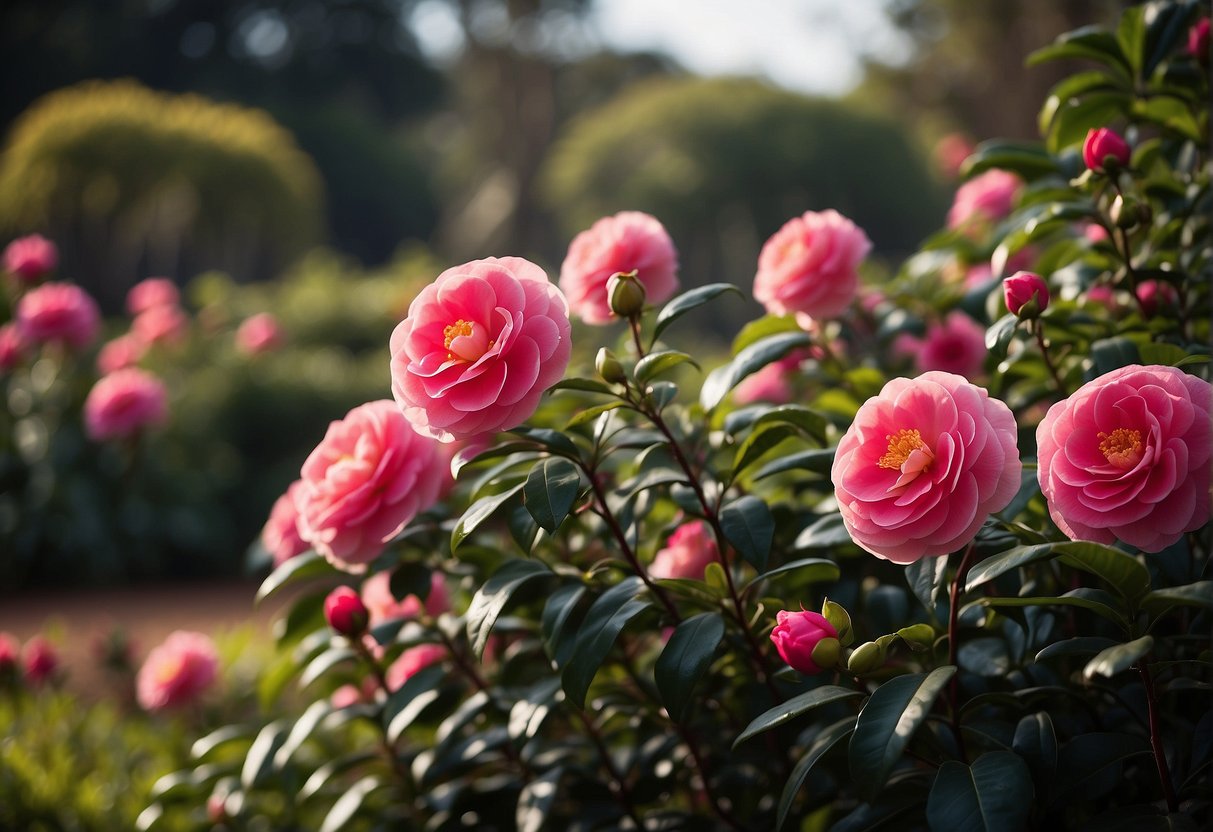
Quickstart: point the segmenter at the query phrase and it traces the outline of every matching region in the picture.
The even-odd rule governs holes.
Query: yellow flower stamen
[[[1143,444],[1140,431],[1126,428],[1118,428],[1110,433],[1100,432],[1097,437],[1101,440],[1098,448],[1108,462],[1118,467],[1125,468],[1133,466],[1142,458]]]
[[[449,350],[453,341],[457,337],[462,337],[470,336],[473,332],[473,323],[462,319],[460,319],[444,328],[444,347]]]
[[[913,451],[918,450],[929,452],[926,444],[921,438],[920,432],[915,429],[903,429],[894,434],[885,435],[889,444],[886,452],[877,463],[879,467],[888,469],[899,470]]]

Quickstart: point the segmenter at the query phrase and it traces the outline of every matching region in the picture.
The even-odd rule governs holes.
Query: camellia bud
[[[606,285],[611,311],[619,317],[628,318],[636,316],[643,310],[646,297],[645,288],[637,278],[637,271],[614,273],[608,280]]]
[[[1004,298],[1008,311],[1022,319],[1034,319],[1048,307],[1050,299],[1049,289],[1043,278],[1033,272],[1020,271],[1003,280]]]
[[[877,642],[866,642],[854,650],[850,655],[847,666],[850,673],[857,676],[872,672],[883,665],[887,657],[887,649]]]
[[[324,602],[324,610],[326,621],[338,633],[347,636],[358,636],[366,630],[369,619],[369,612],[358,592],[347,586],[341,586],[329,593]]]
[[[609,348],[603,347],[598,350],[595,361],[595,369],[602,378],[609,383],[625,383],[627,379],[625,371],[621,363]]]
[[[821,612],[824,617],[833,625],[838,634],[838,639],[842,646],[846,647],[853,643],[854,637],[851,620],[848,612],[841,605],[836,602],[826,599],[823,604]]]
[[[1201,65],[1207,65],[1210,61],[1210,19],[1204,16],[1188,32],[1188,51]]]
[[[1128,166],[1130,159],[1130,148],[1121,136],[1108,128],[1091,128],[1084,142],[1082,154],[1085,163],[1090,170],[1103,173]]]
[[[780,656],[795,670],[808,675],[816,674],[834,665],[838,660],[841,648],[838,639],[838,632],[828,619],[819,613],[804,610],[797,612],[781,611],[777,613],[777,624],[770,636]]]
[[[1138,224],[1140,214],[1136,201],[1131,198],[1127,199],[1121,195],[1117,195],[1110,206],[1109,217],[1117,227],[1126,230],[1131,229]]]

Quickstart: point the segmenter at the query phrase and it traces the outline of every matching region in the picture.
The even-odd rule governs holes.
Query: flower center
[[[1126,428],[1118,428],[1110,433],[1100,432],[1097,437],[1101,440],[1098,448],[1110,464],[1120,468],[1131,468],[1142,458],[1143,444],[1140,431]]]
[[[465,319],[460,319],[444,328],[444,346],[447,350],[447,361],[459,360],[470,362],[475,361],[481,357],[487,349],[493,345],[492,341],[488,340],[485,328]]]
[[[920,451],[928,457],[928,461],[933,460],[933,455],[921,437],[920,432],[915,429],[903,429],[894,434],[885,435],[889,444],[886,452],[878,462],[878,467],[899,471],[914,451]]]

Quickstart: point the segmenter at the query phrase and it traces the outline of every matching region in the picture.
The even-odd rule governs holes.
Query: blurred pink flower
[[[944,556],[970,543],[988,515],[1005,507],[1020,488],[1021,463],[1016,445],[1016,421],[1006,405],[958,375],[930,371],[914,379],[896,378],[887,383],[879,394],[863,404],[838,447],[831,474],[842,518],[853,540],[865,550],[896,563],[912,563],[926,556]]]
[[[954,229],[972,225],[997,222],[1010,214],[1021,186],[1021,181],[1015,174],[996,169],[991,169],[969,180],[958,188],[948,215],[948,227]]]
[[[936,166],[943,175],[951,179],[957,177],[964,162],[975,150],[975,146],[969,137],[961,133],[954,132],[946,135],[937,142],[934,148],[933,155]]]
[[[60,660],[57,652],[50,643],[40,635],[36,635],[26,643],[23,652],[25,678],[32,686],[39,686],[51,680],[59,667]]]
[[[1117,300],[1115,291],[1109,286],[1105,284],[1099,284],[1089,287],[1084,294],[1085,302],[1095,303],[1105,307],[1110,311],[1115,311],[1121,306]]]
[[[1059,529],[1072,539],[1111,543],[1118,539],[1147,552],[1157,552],[1204,525],[1210,517],[1210,461],[1213,439],[1209,416],[1213,401],[1213,388],[1209,383],[1171,367],[1134,365],[1117,369],[1086,384],[1067,399],[1052,406],[1037,429],[1039,466],[1038,478],[1050,512]]]
[[[858,267],[873,246],[865,233],[851,221],[833,209],[820,212],[811,211],[790,220],[765,243],[760,253],[753,291],[756,299],[773,315],[797,313],[819,320],[835,317],[845,310],[855,297],[858,286]]]
[[[394,619],[415,617],[422,611],[422,603],[416,595],[410,594],[400,601],[392,594],[390,584],[391,572],[383,571],[372,575],[363,582],[361,593],[363,600],[370,612],[370,626],[374,627]],[[430,591],[424,605],[425,612],[431,616],[437,616],[450,610],[450,600],[444,575],[440,572],[431,572],[430,583]]]
[[[9,632],[0,632],[0,682],[15,673],[20,659],[21,647],[19,640]]]
[[[84,406],[84,418],[86,431],[91,439],[98,441],[128,438],[147,428],[163,423],[168,415],[167,392],[163,383],[150,373],[137,368],[127,368],[102,377],[91,389]]]
[[[963,312],[953,311],[946,316],[943,322],[933,322],[928,327],[926,335],[914,352],[918,372],[940,371],[973,378],[981,374],[986,356],[985,339],[985,329]]]
[[[54,243],[37,233],[13,240],[4,250],[4,269],[24,283],[32,283],[55,269],[58,263],[57,249]]]
[[[712,532],[703,520],[695,520],[681,524],[667,540],[666,547],[658,551],[649,570],[650,576],[657,579],[676,578],[702,580],[707,565],[719,559],[719,550]]]
[[[790,402],[792,398],[792,387],[788,380],[789,372],[782,363],[777,362],[767,365],[741,381],[733,391],[733,402],[738,405],[744,405],[759,402],[782,404]]]
[[[993,279],[993,270],[989,262],[971,265],[965,272],[963,285],[966,290],[979,287]]]
[[[271,509],[268,520],[262,530],[261,541],[264,547],[272,555],[274,568],[308,550],[310,545],[301,538],[298,526],[298,514],[297,501],[304,486],[299,479],[289,485],[285,493],[278,497]]]
[[[31,290],[21,298],[17,305],[15,318],[22,335],[29,342],[38,343],[59,342],[76,349],[86,347],[96,339],[100,328],[100,312],[94,299],[78,286],[66,283],[46,283]]]
[[[164,642],[151,650],[139,671],[136,680],[136,698],[141,707],[150,712],[188,704],[197,700],[215,681],[218,675],[218,656],[212,640],[203,633],[178,630],[170,634]]]
[[[1178,303],[1178,294],[1174,286],[1169,283],[1151,279],[1139,283],[1136,288],[1136,294],[1141,311],[1146,318],[1154,317],[1158,313],[1160,308],[1175,307]]]
[[[811,675],[821,672],[837,661],[841,646],[839,642],[837,629],[820,613],[809,611],[792,611],[780,610],[776,617],[777,623],[770,636],[780,656],[791,667],[801,673]]]
[[[8,371],[21,364],[25,359],[27,351],[27,345],[18,326],[11,322],[0,327],[0,371]]]
[[[281,329],[276,318],[269,313],[263,313],[253,315],[241,323],[235,334],[235,342],[239,350],[249,355],[255,355],[274,350],[282,345],[283,339]]]
[[[155,277],[146,279],[134,285],[127,293],[126,302],[127,311],[133,316],[137,316],[151,309],[161,306],[177,306],[180,299],[180,293],[173,281],[163,277]]]
[[[637,281],[644,286],[647,304],[661,303],[670,297],[678,286],[678,256],[669,234],[656,218],[638,211],[625,211],[598,220],[589,228],[575,236],[561,267],[559,283],[573,313],[589,324],[607,324],[615,318],[609,306],[606,285],[614,273],[637,271]]]
[[[130,333],[111,339],[102,347],[98,353],[96,364],[98,371],[103,374],[109,374],[119,370],[134,366],[142,359],[146,352],[145,342]]]
[[[1210,60],[1210,18],[1203,17],[1189,29],[1187,45],[1188,51],[1200,64],[1208,64]]]
[[[418,513],[435,503],[442,478],[446,474],[434,440],[413,431],[393,402],[381,399],[353,408],[343,420],[331,422],[324,438],[302,465],[302,486],[295,498],[300,536],[337,567],[358,573]]]
[[[415,646],[404,651],[388,668],[385,675],[385,679],[389,691],[394,692],[400,688],[406,681],[418,672],[427,667],[445,659],[448,651],[442,646],[427,643]]]
[[[411,303],[408,317],[397,326],[391,338],[391,372],[394,397],[415,430],[446,442],[517,427],[534,413],[544,392],[563,377],[571,351],[568,303],[539,266],[517,257],[481,259],[446,270]]]
[[[178,345],[184,341],[189,327],[189,318],[180,307],[173,305],[158,305],[147,309],[136,316],[131,325],[131,335],[147,346],[158,345]]]
[[[1109,239],[1108,230],[1098,223],[1094,222],[1088,222],[1082,228],[1082,234],[1090,243],[1097,243],[1105,241]]]

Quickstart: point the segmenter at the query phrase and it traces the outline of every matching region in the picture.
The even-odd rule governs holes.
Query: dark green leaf
[[[298,792],[298,799],[305,801],[316,795],[334,776],[363,765],[372,760],[380,757],[379,749],[357,752],[326,763],[315,770],[308,778]]]
[[[1000,356],[1006,352],[1007,347],[1011,340],[1018,325],[1018,318],[1008,313],[999,319],[986,330],[985,337],[985,348]]]
[[[518,798],[515,821],[518,832],[541,832],[557,796],[559,781],[564,771],[563,767],[557,766],[526,783],[520,792]]]
[[[540,451],[533,444],[528,442],[517,441],[499,443],[486,448],[475,445],[457,451],[451,462],[452,475],[457,478],[465,467],[470,464],[496,458],[507,457],[516,454],[524,454],[528,456],[537,456]],[[510,464],[505,464],[500,470],[510,467]],[[515,459],[512,464],[517,464],[520,460]]]
[[[757,429],[750,434],[738,449],[731,467],[730,480],[735,480],[740,473],[785,440],[797,434],[796,428],[782,423]]]
[[[1118,88],[1124,82],[1101,71],[1085,71],[1066,77],[1051,90],[1039,115],[1038,128],[1041,135],[1047,134],[1057,111],[1063,103],[1092,91]],[[1040,152],[1045,152],[1040,147]]]
[[[934,700],[956,671],[955,666],[943,666],[925,674],[911,674],[893,678],[876,689],[862,709],[849,744],[849,759],[852,778],[862,796],[870,802],[883,789],[894,766],[898,762],[916,730],[926,719]]]
[[[1191,584],[1152,591],[1143,598],[1141,605],[1153,614],[1158,614],[1174,605],[1202,607],[1209,610],[1213,610],[1213,581],[1199,581]]]
[[[589,687],[619,634],[629,621],[650,607],[650,602],[634,597],[644,588],[640,577],[630,576],[610,589],[597,599],[590,608],[578,632],[574,654],[562,672],[562,685],[568,698],[578,707],[583,707]]]
[[[1098,576],[1114,587],[1131,605],[1136,606],[1150,590],[1150,578],[1148,569],[1135,557],[1110,546],[1087,542],[1070,542],[1057,547],[1062,563]]]
[[[917,561],[907,565],[905,571],[907,582],[914,594],[931,616],[935,616],[936,599],[940,590],[944,585],[947,566],[947,557],[923,557]]]
[[[1046,61],[1062,58],[1083,58],[1093,60],[1116,71],[1118,75],[1128,78],[1130,74],[1130,65],[1116,37],[1100,27],[1092,25],[1082,27],[1058,36],[1053,43],[1030,54],[1027,59],[1027,66],[1033,66]]]
[[[674,367],[687,362],[699,370],[699,364],[687,353],[671,350],[665,350],[651,353],[640,359],[636,364],[634,371],[634,376],[637,382],[642,385],[652,379]]]
[[[705,380],[700,393],[700,403],[707,412],[713,410],[740,381],[765,366],[782,357],[795,348],[809,345],[812,341],[808,333],[802,332],[785,332],[767,337],[744,348],[728,363],[712,371]]]
[[[1083,671],[1084,678],[1089,679],[1097,675],[1112,677],[1132,666],[1153,649],[1154,641],[1152,636],[1148,635],[1124,644],[1114,645],[1103,650],[1088,662]]]
[[[547,457],[535,465],[528,476],[523,489],[524,505],[539,526],[551,533],[561,525],[576,500],[581,485],[580,472],[572,462],[562,457]]]
[[[962,668],[979,676],[990,678],[1001,678],[1006,676],[1011,666],[1011,662],[1006,642],[997,637],[980,637],[963,641],[960,645],[957,656],[958,662]]]
[[[1078,735],[1062,747],[1058,757],[1057,774],[1054,795],[1060,797],[1082,785],[1108,768],[1131,756],[1150,753],[1150,744],[1146,737],[1134,734],[1102,733],[1089,733]]]
[[[289,733],[274,756],[273,767],[280,770],[286,766],[294,755],[324,718],[333,711],[333,707],[327,699],[313,701],[291,728]]]
[[[784,787],[779,801],[776,825],[776,832],[783,827],[796,795],[815,765],[854,730],[854,719],[848,717],[824,729],[815,739],[805,755],[797,763]]]
[[[543,428],[518,427],[511,430],[509,432],[542,445],[553,453],[571,458],[578,458],[579,453],[573,441],[559,431]]]
[[[275,569],[262,583],[255,596],[255,603],[260,603],[285,586],[310,578],[337,574],[337,570],[322,556],[314,551],[308,551],[286,561]]]
[[[1135,75],[1140,69],[1142,65],[1146,30],[1144,19],[1144,8],[1140,6],[1126,8],[1121,14],[1116,35],[1122,51]]]
[[[696,287],[674,298],[667,303],[658,314],[654,326],[653,339],[654,343],[664,330],[680,317],[718,296],[727,292],[741,293],[737,287],[727,283],[715,283]]]
[[[840,514],[833,513],[823,516],[802,531],[797,537],[793,544],[794,550],[830,548],[851,542],[850,535]]]
[[[548,392],[554,392],[562,390],[570,390],[615,395],[614,389],[602,381],[584,378],[568,378],[560,381],[550,387]]]
[[[1050,152],[1057,153],[1069,147],[1081,145],[1090,129],[1101,127],[1124,115],[1130,108],[1132,98],[1127,92],[1116,90],[1095,92],[1078,99],[1062,103],[1057,112],[1047,139],[1047,146]]]
[[[246,790],[251,789],[265,777],[272,768],[274,756],[284,741],[290,721],[286,719],[278,719],[263,727],[247,752],[241,772],[241,783]]]
[[[980,143],[973,153],[965,161],[960,174],[966,179],[993,168],[1012,171],[1029,181],[1057,171],[1057,162],[1045,152],[1044,148],[1038,143],[1013,142],[1009,141],[988,141]]]
[[[367,796],[380,787],[379,779],[370,775],[357,781],[345,791],[334,803],[325,817],[319,832],[340,832],[353,817],[360,811]]]
[[[1046,711],[1042,711],[1022,717],[1017,725],[1012,742],[1012,749],[1027,761],[1038,782],[1045,783],[1050,782],[1055,775],[1058,751],[1056,736],[1051,719]]]
[[[1097,614],[1123,627],[1127,627],[1127,621],[1123,613],[1105,603],[1083,596],[1068,593],[1062,596],[1050,597],[1004,597],[983,599],[978,603],[993,607],[1073,606],[1082,608]]]
[[[1136,343],[1122,335],[1112,338],[1096,340],[1091,345],[1091,355],[1094,365],[1094,372],[1096,376],[1101,376],[1121,367],[1141,363]]]
[[[253,733],[249,727],[241,725],[226,725],[211,732],[195,741],[190,750],[190,756],[194,759],[200,761],[205,759],[217,749],[234,742],[246,740]]]
[[[965,589],[970,591],[1014,569],[1054,555],[1059,544],[1049,543],[1029,546],[1020,546],[980,561],[968,573]]]
[[[680,471],[670,468],[657,468],[646,472],[621,484],[614,493],[623,500],[627,500],[645,490],[666,485],[686,482],[686,475]]]
[[[746,584],[741,590],[742,595],[760,583],[781,574],[796,572],[794,579],[797,582],[814,582],[835,581],[839,579],[840,573],[839,567],[834,561],[821,558],[804,558],[784,564],[771,570],[759,575]]]
[[[724,634],[724,622],[719,613],[707,612],[684,620],[672,633],[654,667],[654,677],[661,699],[672,719],[677,722],[682,721],[695,685],[711,664],[716,648]]]
[[[301,673],[299,684],[301,688],[305,688],[337,665],[354,659],[356,655],[354,651],[342,643],[325,650],[310,661]]]
[[[579,410],[577,414],[570,418],[565,426],[567,430],[589,422],[595,420],[604,413],[623,407],[627,406],[625,402],[617,400]]]
[[[733,742],[734,748],[753,736],[780,726],[795,718],[816,708],[830,703],[862,695],[858,690],[831,685],[824,685],[801,694],[763,713],[754,719]]]
[[[1102,637],[1077,637],[1051,643],[1036,654],[1035,659],[1038,663],[1047,659],[1067,655],[1088,656],[1093,655],[1110,646],[1114,646],[1118,642]]]
[[[1016,754],[1005,751],[983,753],[970,767],[955,761],[946,761],[939,770],[929,795],[926,809],[928,822],[932,830],[956,832],[1018,832],[1024,828],[1033,805],[1034,790],[1028,767]]]
[[[466,617],[466,628],[474,653],[478,658],[482,655],[493,627],[502,611],[513,595],[523,586],[537,578],[551,576],[551,572],[542,562],[516,559],[507,562],[490,577],[478,590],[469,605]]]
[[[645,387],[645,399],[655,411],[659,412],[663,410],[677,397],[678,389],[674,383],[667,381],[655,381]]]
[[[451,547],[452,553],[474,531],[486,521],[523,489],[525,483],[519,483],[503,492],[478,499],[467,509],[456,524],[452,532]]]
[[[760,480],[781,473],[791,471],[804,470],[825,475],[830,473],[835,453],[837,448],[826,448],[803,451],[783,456],[768,463],[758,470],[754,475],[754,480]]]
[[[767,315],[746,324],[734,339],[731,346],[731,354],[736,355],[749,346],[769,336],[781,333],[792,332],[802,332],[803,330],[792,315],[778,316]]]
[[[565,638],[565,626],[570,616],[586,592],[586,587],[579,583],[564,584],[552,594],[545,604],[541,619],[541,630],[546,651],[549,657],[556,663],[557,667],[563,666],[571,652],[575,641],[571,638]]]
[[[764,500],[752,495],[745,495],[724,506],[719,515],[720,526],[729,542],[760,572],[765,570],[774,534],[774,519]]]
[[[825,441],[829,424],[829,420],[822,414],[807,408],[794,405],[780,405],[764,410],[755,420],[752,427],[756,430],[770,424],[791,425],[810,437],[820,442]]]
[[[449,671],[439,663],[424,668],[411,676],[397,689],[390,694],[383,707],[382,722],[389,742],[396,743],[403,733],[440,695],[439,685],[449,676]]]

